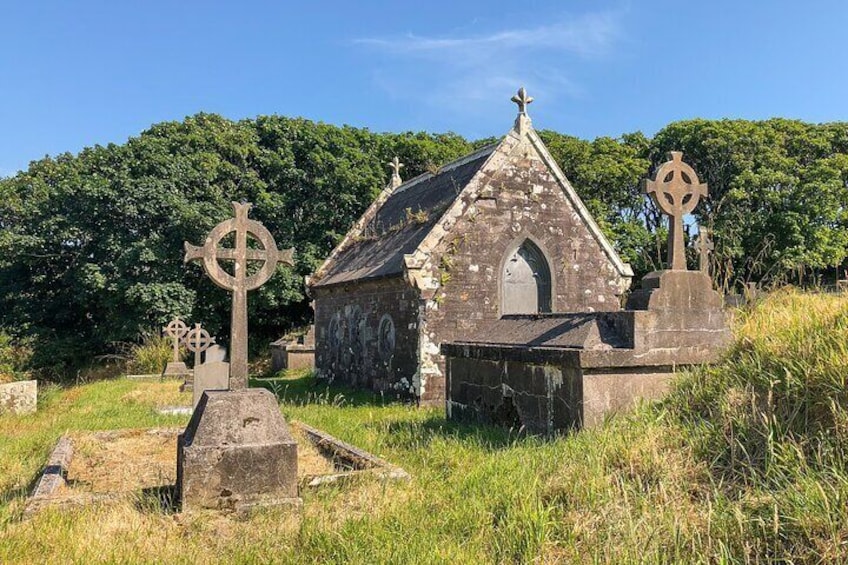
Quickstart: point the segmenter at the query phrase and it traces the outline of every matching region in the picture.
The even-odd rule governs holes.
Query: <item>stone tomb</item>
[[[607,312],[506,315],[463,338],[441,346],[447,358],[448,417],[454,419],[476,419],[547,434],[574,427],[590,427],[600,424],[607,414],[631,407],[639,399],[655,399],[666,392],[671,378],[679,368],[715,361],[731,339],[720,296],[712,287],[712,279],[703,271],[686,271],[682,234],[682,215],[691,211],[706,189],[679,153],[672,153],[672,159],[659,168],[655,181],[646,182],[646,190],[671,218],[668,261],[671,268],[644,276],[641,289],[630,295],[626,309]]]
[[[312,369],[315,365],[315,328],[312,324],[306,334],[297,338],[291,338],[287,336],[271,344],[272,364],[272,371],[276,372],[285,369]]]

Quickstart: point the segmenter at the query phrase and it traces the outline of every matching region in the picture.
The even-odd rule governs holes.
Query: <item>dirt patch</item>
[[[92,433],[76,432],[69,435],[74,445],[74,455],[68,468],[67,483],[55,494],[65,496],[81,493],[112,493],[129,492],[175,485],[176,477],[177,429],[137,429]],[[299,429],[291,428],[292,433],[298,444],[298,478],[327,474],[335,472],[332,461],[322,455]]]
[[[78,433],[70,434],[74,447],[74,456],[68,469],[67,490],[82,490],[95,493],[125,491],[157,487],[175,483],[176,473],[177,432],[173,430],[127,430],[118,432],[101,432],[93,434]]]

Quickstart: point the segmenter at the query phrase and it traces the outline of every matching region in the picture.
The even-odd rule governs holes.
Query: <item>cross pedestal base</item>
[[[166,366],[162,374],[162,377],[180,377],[187,376],[190,374],[188,369],[184,362],[169,362]]]
[[[246,389],[230,391],[204,391],[184,433],[179,436],[177,459],[177,488],[183,511],[203,508],[243,512],[255,507],[285,505],[299,507],[297,476],[297,443],[293,438],[272,394],[264,389]]]

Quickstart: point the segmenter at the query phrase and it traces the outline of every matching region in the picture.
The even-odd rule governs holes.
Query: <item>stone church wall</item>
[[[357,387],[368,388],[395,396],[412,397],[418,364],[419,296],[400,277],[315,289],[315,325],[316,337],[315,366],[320,377],[339,381]]]
[[[442,282],[433,299],[427,301],[426,323],[422,329],[422,371],[424,383],[422,399],[432,402],[444,401],[445,362],[438,348],[442,342],[460,340],[485,322],[500,318],[502,309],[500,280],[507,255],[529,237],[547,258],[552,280],[552,312],[612,311],[620,309],[621,276],[567,199],[555,178],[534,152],[528,158],[507,161],[506,167],[495,173],[476,201],[467,203],[467,209],[448,234],[438,257],[433,259],[433,278]]]

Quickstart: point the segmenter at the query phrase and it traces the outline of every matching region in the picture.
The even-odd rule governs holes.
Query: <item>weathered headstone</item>
[[[700,198],[707,196],[707,184],[699,182],[698,177],[692,167],[682,161],[682,152],[672,151],[670,155],[670,160],[662,164],[655,175],[655,180],[648,179],[644,180],[645,192],[653,197],[654,201],[663,212],[669,216],[668,257],[668,268],[672,270],[687,270],[684,247],[683,217],[694,210]]]
[[[10,383],[0,384],[0,413],[26,414],[35,412],[37,408],[37,380],[27,380],[25,381],[14,381]]]
[[[700,271],[709,275],[709,255],[714,251],[714,245],[708,229],[704,227],[699,228],[698,240],[699,262]]]
[[[219,344],[213,344],[205,351],[204,356],[204,363],[218,362],[222,362],[227,361],[227,348]]]
[[[208,508],[227,510],[244,510],[256,505],[299,504],[297,481],[297,447],[279,410],[275,397],[265,389],[247,389],[247,291],[258,288],[273,275],[278,260],[292,265],[293,250],[279,252],[271,234],[261,223],[246,218],[251,204],[233,203],[235,218],[219,223],[209,235],[201,248],[186,243],[186,261],[202,260],[206,273],[219,286],[233,293],[231,336],[231,362],[229,369],[228,390],[202,392],[186,431],[178,438],[177,485],[183,509]],[[195,389],[212,385],[217,378],[223,380],[224,363],[216,364],[199,364],[195,379]],[[219,247],[221,239],[234,232],[235,248]],[[264,263],[255,273],[248,274],[248,260]],[[219,261],[233,261],[233,275],[220,266]],[[257,249],[248,247],[248,236],[255,238],[263,248]]]
[[[163,333],[172,339],[173,345],[173,360],[167,364],[163,372],[163,376],[184,376],[188,374],[188,370],[184,362],[179,359],[179,347],[182,339],[188,331],[186,324],[181,319],[175,319],[163,328]]]
[[[293,249],[279,251],[272,235],[261,223],[247,218],[251,205],[233,202],[235,218],[223,221],[213,228],[201,248],[185,242],[185,262],[201,261],[207,274],[218,287],[232,292],[230,389],[247,388],[248,368],[247,347],[248,338],[247,329],[247,291],[257,289],[273,275],[278,261],[293,266]],[[222,240],[233,232],[235,240],[235,248],[218,247]],[[262,266],[255,273],[248,275],[248,262],[261,262]],[[234,262],[232,275],[222,268],[220,261]],[[248,236],[252,236],[262,247],[258,249],[247,247]]]
[[[208,362],[195,366],[192,386],[193,396],[193,407],[196,408],[204,391],[211,390],[227,390],[229,382],[229,363],[218,361]]]

